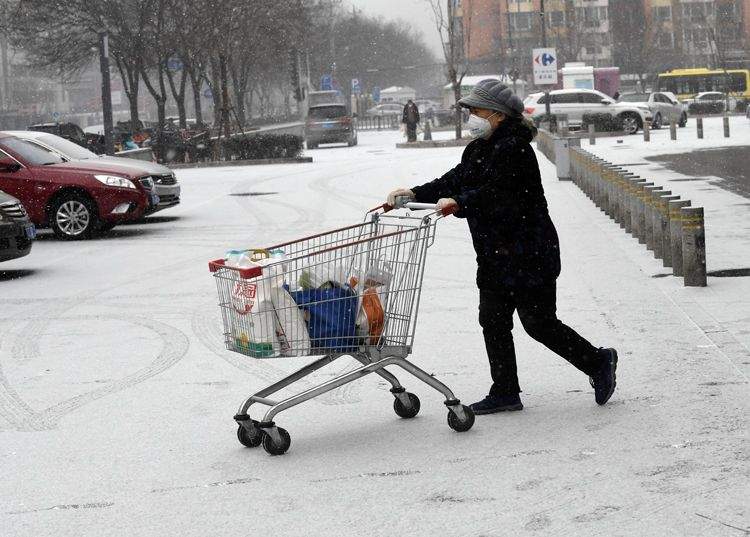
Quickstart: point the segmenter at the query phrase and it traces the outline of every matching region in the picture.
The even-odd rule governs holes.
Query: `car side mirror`
[[[607,99],[602,99],[601,102],[601,104],[605,105],[609,105],[611,104],[610,101],[606,100]]]
[[[11,158],[8,157],[0,159],[0,172],[14,173],[21,169],[21,165]]]

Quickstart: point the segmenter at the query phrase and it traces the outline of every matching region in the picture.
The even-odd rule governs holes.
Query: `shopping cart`
[[[392,365],[400,367],[443,394],[448,411],[448,425],[457,432],[469,431],[475,420],[470,407],[462,405],[447,386],[408,360],[413,344],[427,251],[434,241],[437,221],[445,216],[433,204],[405,203],[402,211],[391,212],[392,207],[386,205],[370,211],[362,223],[257,250],[239,252],[249,263],[232,263],[229,259],[209,262],[209,267],[216,281],[227,349],[253,358],[266,359],[315,355],[316,360],[247,398],[234,417],[238,424],[237,437],[247,448],[262,445],[271,456],[285,453],[291,444],[288,432],[275,424],[274,419],[278,413],[372,373],[376,373],[391,385],[395,413],[402,418],[413,418],[420,411],[420,401],[416,395],[405,390],[396,377],[384,368]],[[271,400],[270,396],[343,356],[353,357],[362,366],[281,400]],[[269,406],[260,422],[250,418],[248,410],[257,404]],[[414,210],[429,210],[425,216],[414,216]]]

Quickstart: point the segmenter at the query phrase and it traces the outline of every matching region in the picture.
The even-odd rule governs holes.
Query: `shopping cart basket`
[[[416,395],[405,390],[396,377],[384,368],[392,365],[400,367],[443,394],[448,411],[448,425],[457,432],[468,431],[474,423],[474,415],[469,407],[462,405],[447,386],[408,360],[413,344],[427,251],[434,241],[437,221],[444,216],[433,204],[405,203],[406,211],[390,212],[392,207],[385,205],[369,212],[363,223],[260,249],[241,252],[250,263],[234,263],[229,259],[209,262],[209,267],[216,281],[227,349],[259,360],[297,356],[316,356],[316,360],[247,398],[234,417],[238,424],[237,437],[247,447],[263,446],[270,455],[284,454],[291,444],[288,432],[273,422],[278,413],[372,373],[376,373],[390,384],[396,415],[411,419],[420,411],[420,401]],[[270,396],[343,356],[354,357],[362,366],[281,400],[271,400]],[[255,404],[270,406],[260,421],[252,420],[247,411]],[[425,216],[414,216],[413,210],[430,210]]]

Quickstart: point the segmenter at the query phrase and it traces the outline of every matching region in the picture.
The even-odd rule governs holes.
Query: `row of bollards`
[[[653,252],[655,258],[662,260],[664,267],[671,267],[674,276],[684,277],[684,286],[707,286],[706,270],[705,237],[703,208],[690,206],[691,202],[663,188],[620,167],[605,161],[577,147],[570,147],[570,177],[596,205],[649,250]]]
[[[704,132],[703,117],[696,117],[696,130],[698,139],[704,139]],[[646,143],[651,141],[651,126],[648,122],[644,122],[643,127],[643,139]],[[678,124],[674,121],[669,122],[670,140],[675,141],[677,140],[677,130]],[[729,117],[725,115],[723,118],[723,131],[725,139],[730,137],[730,130]],[[595,145],[596,142],[594,129],[594,125],[589,125],[589,141],[590,145]]]

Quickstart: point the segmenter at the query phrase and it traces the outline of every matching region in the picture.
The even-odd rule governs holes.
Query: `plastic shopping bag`
[[[370,345],[377,345],[384,329],[385,315],[381,300],[375,288],[371,287],[364,291],[361,299],[361,303],[357,318],[357,335],[362,338]]]
[[[343,352],[357,349],[356,325],[357,305],[357,296],[348,286],[320,289],[309,289],[289,292],[299,308],[309,314],[308,327],[312,349],[328,349]]]
[[[280,350],[280,354],[284,356],[305,356],[310,354],[311,344],[307,326],[304,319],[304,315],[284,285],[285,256],[283,251],[277,250],[270,252],[256,252],[252,260],[257,264],[264,267],[265,286],[270,297],[276,322],[275,327],[276,338]]]
[[[325,263],[312,266],[302,269],[298,282],[298,286],[303,289],[316,289],[338,287],[343,287],[349,284],[349,279],[346,269],[342,265]]]
[[[305,356],[310,354],[311,348],[311,341],[307,326],[304,319],[304,315],[290,293],[282,285],[271,289],[272,300],[277,321],[276,334],[280,347],[280,351],[283,356]]]

